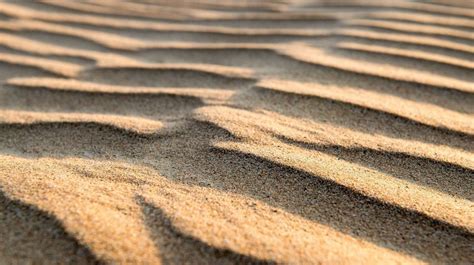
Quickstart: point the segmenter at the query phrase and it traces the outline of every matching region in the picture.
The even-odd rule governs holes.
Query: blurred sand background
[[[474,264],[474,2],[469,0],[401,1],[209,0],[68,0],[8,1],[0,1],[0,264],[242,264],[265,263],[294,264]]]

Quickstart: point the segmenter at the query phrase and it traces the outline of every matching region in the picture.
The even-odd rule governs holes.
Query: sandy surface
[[[321,264],[474,264],[474,2],[467,0],[405,1],[203,0],[70,0],[0,1],[0,264],[230,264],[241,263]]]

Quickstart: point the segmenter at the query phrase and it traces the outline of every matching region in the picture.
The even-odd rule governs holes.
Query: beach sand
[[[67,0],[9,1],[0,1],[0,264],[422,264],[474,264],[474,2],[466,0],[407,1],[201,0]]]

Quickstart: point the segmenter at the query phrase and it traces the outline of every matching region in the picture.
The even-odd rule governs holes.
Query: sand
[[[474,264],[474,3],[469,0],[400,1],[210,0],[76,0],[8,1],[0,1],[0,264],[422,264]]]

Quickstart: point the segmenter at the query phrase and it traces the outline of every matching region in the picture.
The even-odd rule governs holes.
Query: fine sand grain
[[[0,264],[450,264],[474,264],[474,3],[469,0],[403,1],[310,0],[96,0],[0,0]]]

